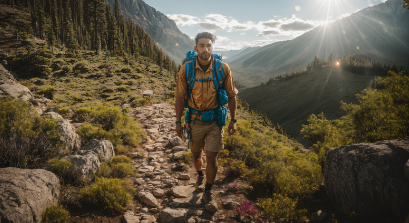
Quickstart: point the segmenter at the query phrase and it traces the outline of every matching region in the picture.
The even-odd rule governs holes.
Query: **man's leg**
[[[206,164],[207,162],[206,171],[206,180],[208,184],[213,184],[215,180],[218,169],[218,161],[217,163],[218,152],[214,152],[208,151],[206,149]]]
[[[199,150],[201,151],[195,152],[192,151],[193,160],[193,164],[196,170],[196,171],[200,171],[202,170],[203,162],[202,156],[203,150]]]

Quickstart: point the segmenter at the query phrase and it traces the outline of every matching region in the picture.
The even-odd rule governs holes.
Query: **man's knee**
[[[202,152],[201,151],[199,152],[192,152],[192,156],[194,161],[196,162],[201,160],[202,158]]]
[[[209,166],[210,165],[215,165],[217,163],[217,159],[218,153],[212,152],[207,152],[206,155],[206,160]]]

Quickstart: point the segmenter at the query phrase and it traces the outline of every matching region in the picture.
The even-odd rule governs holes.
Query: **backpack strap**
[[[185,100],[187,100],[192,97],[191,96],[193,87],[196,80],[196,78],[195,60],[189,60],[191,61],[187,61],[186,64],[185,71],[188,88],[186,92]],[[195,102],[194,98],[192,98],[192,100],[196,108],[198,108]]]
[[[225,77],[224,74],[223,62],[220,60],[216,58],[215,59],[213,65],[213,75],[214,83],[216,90],[220,90],[218,89],[222,88]]]

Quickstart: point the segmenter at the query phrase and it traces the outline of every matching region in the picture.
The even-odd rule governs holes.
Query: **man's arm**
[[[184,105],[184,97],[176,97],[175,107],[176,113],[176,121],[181,121],[182,113],[183,115]],[[183,138],[183,128],[181,124],[179,123],[176,124],[176,129],[177,135],[181,138]]]
[[[236,119],[237,102],[236,97],[236,96],[232,97],[229,97],[228,100],[228,105],[230,113],[231,119]],[[229,135],[233,135],[235,133],[236,129],[236,123],[231,121],[228,128],[228,133]]]

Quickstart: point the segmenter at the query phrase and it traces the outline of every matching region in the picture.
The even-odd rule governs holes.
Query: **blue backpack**
[[[212,54],[214,59],[213,64],[213,78],[196,79],[195,62],[197,56],[197,52],[193,51],[189,51],[186,55],[186,63],[185,70],[186,78],[188,85],[188,89],[186,93],[184,106],[187,110],[185,116],[185,130],[187,130],[189,136],[190,130],[189,123],[193,122],[193,125],[196,120],[206,123],[212,122],[215,116],[217,122],[219,126],[225,126],[228,118],[227,109],[224,105],[228,103],[228,97],[226,92],[223,88],[223,83],[225,78],[222,57],[216,54]],[[197,106],[193,97],[191,98],[192,91],[195,81],[205,82],[209,81],[213,81],[215,87],[217,91],[217,98],[216,103],[218,102],[218,107],[214,109],[206,111],[202,111],[196,110]],[[191,108],[188,104],[188,100],[190,98],[192,99],[193,103],[196,108]],[[196,116],[195,120],[191,120],[191,114],[195,114]]]

